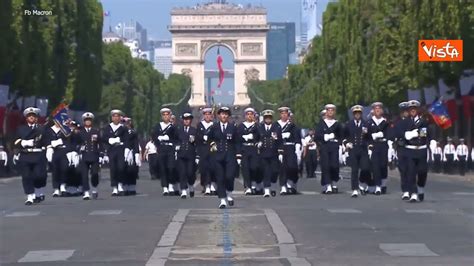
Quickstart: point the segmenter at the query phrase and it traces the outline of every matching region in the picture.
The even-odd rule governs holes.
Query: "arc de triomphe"
[[[267,21],[267,13],[265,8],[245,6],[225,3],[211,3],[188,7],[171,9],[171,25],[167,27],[172,34],[172,51],[173,73],[188,74],[192,81],[192,90],[191,97],[189,102],[190,106],[205,106],[205,72],[204,61],[207,50],[215,46],[224,46],[232,51],[234,59],[234,88],[235,92],[234,105],[248,105],[250,101],[247,91],[247,81],[257,79],[266,80],[266,34],[269,28]]]

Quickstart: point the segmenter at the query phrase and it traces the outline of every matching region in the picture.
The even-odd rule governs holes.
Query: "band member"
[[[183,121],[183,126],[178,129],[178,141],[176,145],[177,155],[177,168],[179,176],[180,182],[181,194],[181,198],[186,198],[189,190],[189,197],[194,197],[194,184],[196,180],[196,166],[195,162],[196,158],[196,128],[191,125],[193,119],[193,115],[188,112],[184,112],[181,117]]]
[[[104,158],[104,162],[109,162],[111,186],[113,189],[112,196],[121,196],[125,195],[124,187],[123,187],[125,171],[125,148],[124,143],[127,136],[127,130],[121,123],[123,115],[122,111],[115,109],[110,112],[112,122],[102,130],[103,141],[107,156]]]
[[[198,165],[200,174],[201,184],[203,188],[203,192],[206,195],[216,194],[216,188],[215,177],[212,170],[211,162],[210,158],[209,133],[213,124],[212,108],[205,108],[202,110],[203,118],[198,125],[197,128],[196,144],[197,146],[197,157],[196,162]]]
[[[432,155],[432,159],[434,166],[433,168],[435,173],[441,173],[441,169],[442,163],[443,153],[440,142],[436,142],[436,148],[434,149],[433,150],[431,154]]]
[[[7,172],[8,159],[8,155],[3,145],[0,145],[0,177],[2,177],[6,176]]]
[[[83,200],[89,200],[91,197],[91,193],[93,199],[98,199],[98,194],[97,187],[99,183],[99,164],[102,163],[104,154],[102,150],[102,145],[100,137],[100,129],[93,127],[94,114],[87,112],[82,115],[83,125],[78,135],[79,137],[80,153],[82,158],[79,165],[81,173],[83,190]],[[92,189],[91,191],[90,185],[92,185]],[[88,178],[90,173],[90,179]]]
[[[464,176],[466,171],[467,165],[468,152],[468,148],[466,144],[465,146],[464,139],[460,137],[459,142],[460,142],[456,149],[456,156],[458,160],[459,168],[459,172],[461,176]]]
[[[24,205],[30,205],[44,200],[44,195],[41,191],[46,184],[46,171],[47,161],[45,155],[45,148],[47,144],[47,140],[43,137],[45,128],[37,124],[37,118],[41,109],[29,107],[24,110],[23,114],[26,119],[26,124],[19,127],[17,132],[18,138],[14,144],[19,148],[20,152],[18,161],[20,173],[21,172],[23,189],[27,197]]]
[[[315,139],[315,131],[312,129],[310,129],[307,136],[303,139],[304,141],[303,148],[304,146],[303,153],[303,158],[305,159],[306,167],[307,178],[316,178],[315,173],[317,168],[318,156],[317,145]]]
[[[447,143],[444,147],[443,152],[444,172],[447,174],[453,174],[453,170],[454,162],[457,161],[456,148],[452,141],[452,140],[449,136],[447,139]]]
[[[280,193],[281,195],[292,194],[297,194],[298,170],[298,160],[296,152],[296,147],[298,144],[298,149],[301,145],[301,136],[300,131],[294,123],[289,120],[290,108],[286,107],[280,107],[278,110],[280,114],[280,119],[278,120],[276,125],[279,127],[282,133],[283,147],[283,157],[281,162],[280,181],[281,190]]]
[[[408,102],[402,102],[399,104],[400,116],[398,120],[394,122],[393,135],[392,137],[397,148],[398,168],[400,176],[401,189],[402,193],[402,200],[408,200],[410,195],[409,193],[407,172],[408,168],[408,161],[407,152],[410,152],[405,148],[406,142],[405,138],[396,136],[403,136],[403,132],[400,132],[404,129],[401,126],[404,120],[409,118],[408,107]]]
[[[128,117],[123,118],[123,123],[127,130],[127,132],[124,144],[125,148],[124,152],[125,154],[125,170],[124,187],[124,191],[125,195],[136,195],[136,187],[139,171],[139,167],[141,166],[140,149],[139,145],[138,134],[134,128],[132,118]]]
[[[228,121],[232,111],[227,107],[220,107],[217,111],[219,122],[213,125],[210,130],[209,135],[212,165],[215,167],[215,171],[217,182],[217,193],[220,201],[219,208],[226,208],[228,203],[231,207],[235,204],[232,195],[234,188],[234,180],[237,164],[236,158],[241,158],[241,154],[237,153],[239,152],[237,132],[237,127],[232,123]]]
[[[262,179],[258,172],[259,163],[257,143],[259,142],[259,137],[258,126],[255,121],[255,110],[249,107],[244,110],[245,116],[245,121],[237,126],[237,131],[238,137],[240,140],[242,147],[241,151],[243,157],[236,160],[241,167],[242,174],[244,179],[245,195],[257,194],[257,185],[262,182]],[[263,186],[259,192],[263,193]]]
[[[326,112],[323,119],[316,127],[316,140],[320,143],[321,169],[322,175],[321,182],[324,194],[338,193],[337,183],[339,180],[339,161],[338,157],[339,153],[339,143],[342,138],[343,132],[342,125],[335,119],[336,107],[334,104],[327,104],[325,107]]]
[[[177,141],[176,127],[171,123],[171,110],[168,108],[163,108],[160,110],[162,121],[158,124],[155,127],[152,134],[153,142],[157,148],[158,158],[158,171],[160,178],[163,191],[163,195],[175,194],[174,185],[176,177],[174,176],[175,164],[175,149],[174,145]]]
[[[349,152],[349,163],[351,167],[351,185],[352,193],[351,197],[359,197],[359,174],[367,174],[369,170],[368,143],[369,139],[368,130],[366,126],[366,123],[362,118],[363,107],[360,105],[356,105],[351,108],[354,119],[347,122],[345,128],[345,139],[343,142],[346,148]],[[369,177],[365,176],[361,179],[366,179]],[[365,188],[361,189],[365,191]]]
[[[80,161],[79,153],[79,137],[80,125],[75,121],[70,121],[69,126],[71,133],[69,137],[69,152],[66,154],[69,162],[67,173],[68,177],[66,180],[66,188],[69,196],[81,196],[83,191],[82,184],[82,178],[80,170],[78,166]]]
[[[258,132],[260,140],[257,145],[259,152],[260,161],[263,177],[264,193],[264,197],[275,196],[278,176],[278,168],[279,160],[283,162],[283,151],[281,131],[279,126],[273,122],[273,118],[274,112],[271,110],[265,110],[262,112],[263,122],[258,125]]]
[[[374,195],[386,194],[387,189],[388,165],[388,146],[387,142],[389,130],[389,124],[383,116],[383,104],[380,102],[376,102],[372,104],[373,117],[368,122],[368,133],[371,138],[369,148],[372,152],[371,153],[372,170],[374,179],[375,187]]]
[[[155,145],[151,139],[146,143],[144,155],[145,160],[149,162],[149,169],[150,175],[152,180],[155,180],[159,178],[158,171],[157,150]]]
[[[408,183],[409,191],[411,194],[409,201],[411,202],[424,201],[424,188],[426,184],[428,168],[427,161],[427,150],[431,137],[431,133],[428,127],[430,122],[421,117],[418,109],[420,105],[419,101],[413,100],[408,102],[410,118],[403,121],[401,126],[402,128],[403,136],[397,136],[400,137],[404,137],[406,141],[406,145],[408,161]]]

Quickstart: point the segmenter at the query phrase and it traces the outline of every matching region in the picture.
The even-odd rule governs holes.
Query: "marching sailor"
[[[160,123],[156,125],[152,135],[154,143],[157,148],[158,158],[158,171],[160,178],[164,196],[171,194],[175,194],[174,185],[176,177],[174,176],[175,164],[175,149],[174,144],[177,140],[176,127],[172,124],[171,119],[171,110],[168,108],[162,108],[160,111],[162,119]]]
[[[90,112],[87,112],[82,115],[83,125],[79,133],[79,138],[80,152],[82,159],[79,165],[82,177],[83,195],[83,200],[89,200],[90,198],[97,199],[98,195],[97,187],[99,183],[99,168],[104,156],[102,148],[102,143],[100,137],[100,129],[93,127],[94,114]],[[92,185],[92,190],[90,189],[90,185]],[[89,172],[90,174],[90,180],[89,177]]]
[[[349,151],[349,163],[351,167],[351,185],[352,193],[351,197],[359,197],[359,175],[370,173],[369,172],[368,142],[370,138],[368,134],[368,130],[366,126],[366,122],[362,119],[363,107],[360,105],[356,105],[351,108],[354,119],[347,122],[345,128],[345,139],[343,142],[345,146]],[[360,189],[365,191],[365,186]],[[364,181],[367,177],[361,177]]]
[[[401,125],[403,125],[403,121],[409,118],[408,107],[408,102],[401,102],[399,105],[400,115],[399,119],[395,123],[394,121],[394,126],[393,131],[395,132],[393,137],[397,150],[398,168],[400,176],[401,187],[402,195],[402,200],[408,200],[410,196],[409,192],[407,170],[408,172],[408,164],[407,160],[408,160],[407,154],[409,151],[405,148],[406,142],[405,138],[396,136],[402,136],[403,134]]]
[[[442,150],[440,142],[436,142],[436,146],[433,150],[431,156],[432,156],[432,160],[434,165],[433,169],[435,173],[441,173],[442,160],[443,156],[443,150]]]
[[[102,131],[103,141],[107,156],[103,157],[105,163],[109,162],[111,186],[113,189],[112,196],[121,196],[125,195],[124,187],[125,157],[125,148],[124,144],[128,131],[121,123],[123,115],[123,112],[117,109],[115,109],[110,112],[112,122],[108,125],[104,127]]]
[[[189,112],[184,112],[181,117],[183,121],[182,127],[178,128],[178,141],[176,146],[177,154],[177,168],[179,176],[180,182],[181,194],[181,198],[186,198],[189,190],[189,197],[194,197],[194,184],[196,180],[196,166],[195,162],[196,158],[196,127],[191,126],[193,115]]]
[[[466,171],[467,165],[468,152],[468,148],[466,144],[465,146],[464,139],[460,137],[459,142],[460,142],[456,149],[456,156],[458,160],[459,168],[459,172],[461,176],[464,176]]]
[[[301,145],[301,136],[300,131],[294,123],[290,121],[290,107],[280,107],[278,110],[280,114],[280,118],[277,122],[276,126],[277,125],[282,134],[283,146],[283,157],[281,162],[280,181],[281,190],[280,193],[281,195],[292,194],[297,194],[298,171],[298,158],[296,152],[297,149],[300,149]]]
[[[212,108],[207,107],[202,110],[203,118],[197,126],[197,134],[196,138],[197,152],[197,156],[196,163],[198,164],[200,175],[201,185],[203,188],[203,193],[206,195],[216,194],[216,190],[215,175],[213,174],[210,157],[209,135],[211,128],[213,124]]]
[[[139,171],[139,167],[141,167],[140,147],[139,145],[138,134],[134,128],[132,118],[128,117],[123,117],[123,123],[126,128],[127,132],[126,137],[124,142],[125,150],[124,149],[125,157],[125,170],[124,187],[124,191],[125,195],[136,195],[136,187]]]
[[[339,140],[342,139],[343,131],[342,126],[335,118],[336,106],[333,104],[327,104],[325,107],[326,112],[323,119],[316,127],[316,138],[320,144],[320,153],[321,163],[320,161],[322,175],[321,182],[324,194],[338,193],[337,183],[339,180]]]
[[[453,166],[455,161],[457,161],[456,148],[452,141],[451,137],[447,137],[447,143],[444,147],[443,154],[444,170],[446,174],[453,174]]]
[[[241,158],[241,154],[239,152],[237,133],[237,129],[235,125],[228,120],[231,114],[229,107],[219,107],[217,114],[220,121],[212,126],[209,135],[211,158],[215,171],[217,182],[217,193],[220,201],[219,208],[226,208],[228,203],[229,207],[234,205],[234,200],[232,196],[232,193],[234,189],[234,180],[237,167],[237,158]]]
[[[44,195],[42,191],[46,184],[45,178],[46,174],[47,161],[45,155],[45,147],[47,144],[47,140],[43,136],[44,132],[44,128],[37,124],[37,118],[41,109],[33,107],[29,107],[24,110],[23,114],[26,119],[26,124],[19,127],[17,132],[18,138],[14,144],[20,149],[20,153],[16,156],[15,161],[18,160],[19,169],[22,177],[23,190],[27,197],[24,205],[30,205],[44,200]]]
[[[318,156],[317,149],[317,145],[315,141],[315,133],[314,129],[310,129],[307,136],[303,139],[303,147],[304,145],[303,154],[303,158],[305,159],[306,167],[307,178],[315,178],[315,174],[317,167],[317,160]]]
[[[408,184],[410,195],[410,202],[424,201],[424,188],[426,184],[428,168],[427,157],[427,149],[432,135],[429,129],[429,122],[423,118],[421,116],[418,109],[420,105],[419,101],[413,100],[408,102],[410,117],[411,118],[403,120],[401,127],[402,128],[403,136],[397,136],[405,138],[406,142],[408,170],[407,174],[408,176]]]
[[[372,152],[371,153],[372,170],[375,184],[376,187],[374,193],[376,195],[385,194],[387,190],[388,164],[388,146],[387,141],[389,130],[389,123],[383,116],[383,104],[380,102],[374,102],[372,106],[373,115],[371,119],[368,123],[368,133],[371,138],[369,148]]]
[[[145,160],[149,162],[149,170],[152,181],[158,179],[158,175],[157,170],[158,170],[157,161],[157,150],[155,145],[151,139],[146,143],[144,155]]]
[[[259,168],[258,148],[257,145],[259,138],[258,126],[255,121],[255,110],[250,107],[244,110],[245,118],[246,120],[242,123],[238,125],[237,130],[239,140],[242,146],[242,158],[237,159],[238,164],[241,168],[244,181],[245,195],[256,194],[260,191],[263,195],[263,188],[261,185],[262,180],[258,172]]]

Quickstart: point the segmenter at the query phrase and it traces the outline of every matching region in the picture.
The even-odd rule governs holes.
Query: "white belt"
[[[295,143],[293,142],[284,142],[283,145],[295,145]]]
[[[415,146],[417,145],[406,145],[405,148],[415,150],[426,149],[427,147],[427,145]]]
[[[172,146],[174,144],[172,143],[168,143],[164,142],[166,143],[160,143],[160,145]]]
[[[44,150],[41,148],[26,148],[28,149],[24,149],[21,151],[26,152],[41,152]]]
[[[246,146],[255,146],[255,143],[244,143],[241,145]]]

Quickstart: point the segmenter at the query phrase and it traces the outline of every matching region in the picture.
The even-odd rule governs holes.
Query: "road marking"
[[[295,266],[308,266],[312,265],[304,258],[297,257],[297,251],[293,236],[289,232],[287,228],[282,221],[276,212],[272,209],[264,209],[264,212],[273,232],[277,239],[277,243],[279,244],[280,257],[284,257],[288,259],[290,265]]]
[[[95,210],[91,212],[90,211],[89,215],[118,215],[122,213],[122,210]]]
[[[65,261],[70,258],[73,254],[75,250],[39,250],[37,251],[29,251],[24,257],[17,261],[20,263],[31,262],[44,262],[61,261]]]
[[[145,266],[164,266],[171,252],[171,249],[174,244],[186,218],[189,213],[189,209],[179,209],[172,219],[168,226],[161,237],[157,245],[152,254],[148,260]]]
[[[430,250],[425,244],[421,243],[379,243],[379,248],[386,253],[391,256],[406,257],[424,257],[439,256],[439,255]]]
[[[337,213],[350,214],[354,214],[363,213],[359,210],[355,209],[349,209],[345,208],[347,209],[327,209],[328,212],[333,213]]]
[[[229,213],[228,209],[224,209],[223,213],[222,214],[222,232],[223,230],[222,238],[223,250],[224,260],[222,261],[222,265],[232,265],[231,257],[232,255],[232,237],[230,233],[229,224],[230,223],[229,218]]]
[[[263,216],[265,214],[261,213],[229,213],[229,217],[232,218],[251,217],[259,216]],[[190,214],[189,217],[195,217],[218,218],[222,217],[222,214]]]
[[[20,176],[16,176],[14,177],[4,178],[0,179],[0,184],[6,184],[10,183],[14,181],[21,180],[21,177]]]
[[[25,212],[20,211],[18,212],[14,212],[6,215],[6,217],[23,217],[38,216],[40,213],[40,211],[23,211]]]
[[[453,192],[454,195],[469,196],[474,196],[474,192]]]
[[[431,209],[405,209],[405,212],[410,213],[436,213],[436,211]]]

